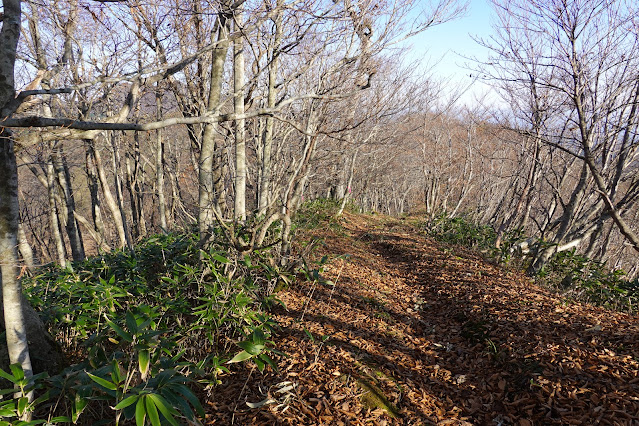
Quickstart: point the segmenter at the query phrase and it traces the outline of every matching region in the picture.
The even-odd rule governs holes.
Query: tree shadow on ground
[[[464,413],[478,421],[491,421],[498,417],[512,422],[524,419],[545,423],[560,423],[571,421],[590,423],[593,419],[623,422],[639,421],[635,413],[639,413],[639,379],[637,375],[639,328],[635,317],[577,304],[565,306],[553,295],[525,282],[516,282],[502,270],[463,250],[461,256],[432,249],[425,251],[404,238],[386,236],[383,242],[372,244],[373,249],[406,272],[411,284],[420,291],[425,304],[421,311],[421,318],[433,327],[431,336],[449,344],[448,351],[438,359],[439,364],[454,373],[476,377],[460,392],[452,392],[448,395],[455,405],[464,407]]]
[[[244,368],[233,381],[214,389],[234,401],[214,411],[227,416],[215,418],[225,424],[360,424],[381,422],[385,415],[356,407],[362,390],[353,385],[354,378],[379,374],[379,386],[400,409],[403,417],[391,420],[391,424],[435,424],[447,420],[460,425],[464,419],[476,424],[555,424],[632,423],[639,412],[639,355],[637,318],[583,305],[565,305],[553,295],[534,286],[520,276],[508,273],[467,250],[440,246],[418,236],[394,232],[393,227],[357,232],[354,246],[349,247],[347,238],[333,243],[333,253],[351,252],[354,256],[329,272],[336,285],[318,282],[304,282],[287,291],[290,307],[274,312],[283,328],[275,340],[289,356],[278,358],[279,371],[262,374]],[[257,409],[246,408],[245,401],[254,402],[277,396],[277,384],[290,382],[297,384],[289,409],[273,404]]]

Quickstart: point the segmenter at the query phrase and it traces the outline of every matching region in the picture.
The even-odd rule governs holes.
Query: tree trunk
[[[55,172],[51,157],[47,161],[47,165],[46,173],[49,208],[49,219],[52,238],[54,243],[59,264],[63,267],[67,265],[66,254],[66,250],[60,229],[60,224],[58,210],[55,193],[56,189],[55,180]]]
[[[112,132],[111,136],[112,156],[111,155],[114,178],[114,184],[117,204],[114,205],[113,214],[114,218],[118,217],[120,222],[123,234],[126,242],[126,246],[130,249],[132,248],[132,244],[130,236],[126,213],[123,201],[123,188],[120,170],[121,170],[121,160],[119,155],[121,143],[120,138],[120,134]]]
[[[106,232],[101,212],[101,204],[99,194],[99,180],[97,175],[95,158],[94,158],[92,149],[93,141],[89,140],[85,140],[85,148],[86,170],[90,195],[91,197],[91,211],[94,229],[97,237],[96,241],[101,249],[106,251],[111,250],[106,239]]]
[[[163,232],[168,232],[165,194],[164,171],[164,145],[162,131],[163,130],[159,129],[156,132],[156,154],[155,158],[156,172],[156,189],[158,196],[159,213],[160,221],[160,226]],[[162,96],[159,90],[159,82],[156,94],[156,118],[158,121],[162,119]]]
[[[73,190],[71,186],[71,180],[69,170],[63,155],[61,147],[54,147],[52,155],[53,163],[56,173],[58,182],[63,194],[65,203],[64,206],[66,209],[64,216],[65,222],[65,227],[71,248],[73,261],[81,261],[85,259],[85,253],[81,234],[74,215],[75,211],[75,200]]]
[[[21,365],[27,378],[31,377],[33,373],[28,345],[27,332],[22,306],[22,288],[18,276],[17,266],[18,262],[17,249],[18,243],[17,239],[19,218],[18,195],[18,184],[17,167],[12,136],[8,129],[1,129],[0,134],[0,271],[2,289],[3,311],[8,352],[10,363],[17,363]],[[17,7],[15,4],[8,5],[5,1],[5,13],[7,13],[7,6]],[[18,4],[17,26],[19,24],[19,2]],[[2,34],[4,37],[6,21],[3,26]],[[9,12],[16,12],[9,8]]]
[[[94,162],[95,168],[106,203],[113,218],[119,239],[119,245],[121,248],[129,246],[129,241],[125,231],[121,213],[110,189],[99,150],[95,149],[95,141],[91,140],[87,140],[87,145],[90,150]]]
[[[247,175],[246,158],[245,123],[245,119],[239,119],[235,121],[235,179],[234,220],[243,222],[246,218],[246,179]],[[245,75],[244,41],[244,37],[239,37],[234,40],[233,72],[234,80],[234,112],[239,115],[244,114],[244,85]],[[243,14],[240,8],[235,14],[235,28],[236,32],[242,31],[243,21]]]
[[[565,208],[559,221],[559,229],[552,241],[549,241],[552,245],[536,253],[532,262],[527,272],[533,275],[540,271],[546,264],[558,251],[558,245],[562,243],[569,231],[574,218],[575,211],[579,203],[580,198],[586,190],[589,173],[588,167],[584,164],[581,172],[579,181],[572,193],[569,201]]]
[[[520,214],[525,205],[525,201],[529,199],[529,194],[536,180],[536,175],[539,153],[539,145],[538,138],[536,138],[535,147],[535,155],[533,156],[532,163],[529,169],[529,172],[516,205],[513,211],[501,225],[498,230],[495,246],[499,249],[500,248],[504,233],[505,233],[513,222]]]
[[[20,363],[28,379],[32,376],[32,368],[27,339],[25,321],[22,309],[22,290],[17,275],[17,238],[19,218],[17,165],[14,150],[14,144],[10,130],[0,127],[0,273],[2,288],[3,312],[10,363]],[[21,2],[17,0],[4,0],[2,28],[0,32],[0,120],[3,120],[13,112],[6,107],[15,95],[15,85],[14,74],[17,46],[20,33],[21,17]],[[28,397],[31,401],[34,395],[30,393]],[[21,420],[30,420],[26,416]]]
[[[339,209],[336,215],[338,217],[342,215],[349,197],[351,193],[351,188],[354,174],[354,170],[356,161],[358,155],[359,149],[356,149],[352,157],[350,166],[348,172],[348,179],[346,192],[344,196],[341,201]]]
[[[274,126],[274,118],[268,115],[262,136],[262,155],[260,169],[260,176],[258,202],[258,208],[259,214],[264,214],[269,204],[269,192],[271,187],[272,171],[271,161]],[[268,77],[267,108],[275,108],[277,91],[276,86],[279,64],[279,51],[282,39],[282,12],[279,10],[283,0],[277,0],[278,14],[275,19],[275,31],[269,66]]]
[[[135,145],[132,153],[128,149],[125,157],[126,185],[129,194],[130,204],[130,208],[132,216],[132,230],[133,238],[137,240],[146,234],[146,226],[143,209],[143,194],[140,185],[140,181],[143,175],[140,171],[140,132],[134,132],[134,137]]]
[[[603,199],[607,209],[615,224],[628,243],[632,246],[635,251],[639,252],[639,237],[624,219],[619,211],[613,203],[608,194],[608,190],[602,177],[598,170],[593,157],[588,146],[585,150],[585,160],[588,167],[594,178],[598,191]]]
[[[26,268],[31,271],[34,269],[35,263],[34,253],[28,240],[22,222],[20,222],[18,226],[18,249],[23,261]]]
[[[62,366],[62,357],[60,349],[46,330],[39,316],[23,297],[21,284],[18,278],[18,254],[16,249],[19,247],[26,265],[33,266],[33,256],[23,231],[18,221],[18,189],[17,166],[10,133],[6,129],[0,133],[0,281],[2,287],[2,299],[0,321],[1,328],[6,331],[7,347],[0,349],[0,368],[7,370],[9,364],[20,363],[27,377],[31,377],[33,370],[37,372],[47,371],[51,374],[57,374]]]
[[[204,128],[198,164],[198,184],[199,188],[198,201],[198,227],[201,240],[204,244],[209,240],[211,230],[216,219],[212,209],[220,209],[219,201],[221,201],[223,194],[215,193],[215,188],[220,189],[221,173],[219,164],[215,167],[216,173],[214,173],[214,166],[216,162],[216,123],[207,123]],[[212,54],[207,112],[211,114],[216,112],[219,107],[222,87],[224,66],[229,44],[229,34],[230,22],[226,14],[220,13],[218,18],[217,44]]]

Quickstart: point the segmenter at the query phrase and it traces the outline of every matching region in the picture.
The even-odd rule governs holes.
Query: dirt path
[[[283,329],[276,339],[279,348],[290,356],[278,359],[281,370],[263,375],[250,369],[222,378],[224,384],[214,389],[207,404],[211,411],[210,424],[332,424],[338,425],[381,424],[481,424],[508,425],[585,424],[639,424],[639,318],[585,305],[566,303],[552,294],[529,283],[525,277],[503,270],[462,249],[441,246],[423,237],[402,222],[385,218],[347,215],[341,231],[329,232],[320,253],[332,259],[321,274],[329,282],[303,282],[280,294],[288,310],[278,310],[276,317]],[[250,408],[247,403],[266,402],[258,408]]]

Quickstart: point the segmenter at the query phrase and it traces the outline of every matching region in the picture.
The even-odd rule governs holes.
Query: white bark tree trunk
[[[128,239],[125,230],[120,210],[116,201],[110,189],[100,153],[95,147],[95,142],[92,140],[87,140],[88,146],[91,151],[98,179],[104,195],[105,201],[113,217],[116,229],[119,239],[119,246],[122,248],[128,246]]]
[[[102,219],[101,204],[99,193],[99,179],[97,173],[97,169],[92,146],[94,142],[91,140],[85,140],[85,157],[87,178],[88,180],[89,191],[91,195],[91,211],[92,215],[94,232],[91,234],[96,236],[96,242],[103,251],[107,251],[111,249],[107,242],[105,225]],[[86,223],[87,229],[91,228]]]
[[[262,153],[259,188],[258,203],[258,210],[260,214],[264,214],[269,206],[269,192],[272,185],[271,177],[272,173],[271,161],[274,126],[274,117],[267,116],[262,141]],[[275,107],[277,91],[276,90],[276,81],[278,73],[279,57],[279,51],[282,39],[282,12],[279,12],[275,20],[275,32],[273,44],[271,52],[271,58],[269,66],[268,79],[267,108],[271,109]],[[282,0],[278,0],[277,4],[278,10],[281,6]]]
[[[19,218],[17,168],[14,152],[14,143],[8,130],[4,130],[0,135],[0,265],[2,289],[2,295],[7,344],[10,363],[17,363],[21,365],[27,378],[33,375],[27,339],[25,322],[22,307],[22,290],[20,282],[17,278],[18,272],[17,239]],[[7,5],[5,1],[5,14],[7,10]]]
[[[64,215],[65,225],[71,249],[73,261],[79,261],[84,260],[85,255],[82,237],[74,215],[76,207],[74,194],[71,185],[71,179],[61,146],[55,147],[52,154],[53,164],[58,182],[64,199],[64,204],[60,206],[65,209]]]
[[[209,235],[215,221],[214,209],[220,209],[219,204],[216,199],[221,199],[222,194],[215,194],[216,181],[219,181],[220,177],[215,175],[213,170],[216,156],[216,139],[215,135],[217,125],[213,123],[207,123],[204,128],[198,165],[198,184],[199,188],[198,199],[198,226],[201,240],[205,242],[209,239]],[[229,45],[229,31],[230,23],[227,15],[220,14],[218,20],[217,45],[212,54],[209,91],[207,113],[212,113],[216,111],[220,103],[223,77],[224,65]]]
[[[46,176],[47,180],[47,186],[49,206],[49,221],[59,264],[64,267],[67,263],[66,258],[66,250],[60,229],[60,224],[58,210],[55,193],[56,189],[55,184],[54,168],[50,157],[47,162]]]
[[[33,270],[35,263],[35,259],[33,251],[30,245],[25,232],[24,227],[20,222],[18,228],[18,245],[19,251],[25,266],[30,270]]]
[[[163,140],[162,129],[158,129],[156,132],[156,154],[155,158],[156,172],[156,189],[158,196],[159,213],[160,221],[160,226],[163,232],[168,232],[165,194],[164,171],[164,144]],[[162,95],[159,90],[159,83],[156,95],[156,117],[158,121],[162,119]]]
[[[247,176],[246,157],[245,124],[245,119],[240,119],[235,121],[235,181],[234,220],[243,221],[246,219],[246,180]],[[234,40],[233,72],[234,80],[234,112],[239,115],[243,115],[245,110],[244,103],[245,65],[244,50],[244,37],[239,37]],[[243,22],[243,14],[240,8],[235,14],[235,30],[238,32],[242,30]]]

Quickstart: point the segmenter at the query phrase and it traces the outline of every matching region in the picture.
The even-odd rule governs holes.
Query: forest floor
[[[205,402],[208,424],[375,425],[462,425],[639,424],[639,317],[569,301],[532,283],[522,274],[487,262],[477,254],[458,247],[442,245],[423,236],[406,220],[346,214],[339,229],[315,231],[315,236],[325,239],[316,254],[330,258],[321,275],[326,281],[299,281],[278,295],[287,307],[276,309],[274,315],[282,329],[274,338],[277,348],[288,355],[277,359],[279,370],[260,373],[249,365],[221,378],[223,384],[213,389]]]

